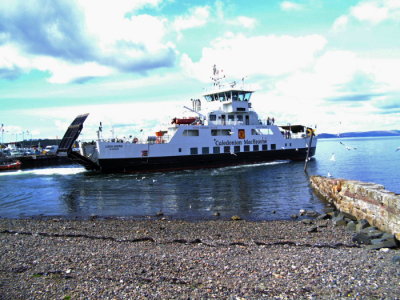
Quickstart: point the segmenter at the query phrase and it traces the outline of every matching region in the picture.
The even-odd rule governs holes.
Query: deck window
[[[202,147],[202,154],[209,154],[209,147]]]
[[[211,135],[214,136],[230,136],[231,134],[231,133],[230,129],[212,129],[211,131]]]
[[[271,144],[271,150],[276,150],[276,144]]]
[[[232,121],[233,123],[234,119],[234,115],[228,115],[228,121]]]
[[[250,146],[249,145],[245,145],[244,148],[244,152],[249,152],[250,150]]]
[[[224,153],[231,153],[230,148],[230,146],[224,146]]]
[[[215,154],[219,154],[220,152],[220,147],[213,147],[213,153]]]
[[[237,121],[243,121],[243,115],[237,115]]]
[[[183,136],[199,136],[199,130],[184,130],[183,132]]]
[[[190,154],[193,155],[197,155],[198,153],[198,148],[190,148]]]
[[[234,146],[234,153],[236,153],[240,152],[240,146]]]
[[[259,145],[253,145],[253,151],[259,151]]]
[[[262,151],[267,151],[268,149],[268,145],[267,144],[263,144],[262,147]]]

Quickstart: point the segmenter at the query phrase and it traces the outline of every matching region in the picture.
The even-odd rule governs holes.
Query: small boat
[[[19,160],[5,159],[1,161],[0,162],[0,171],[16,170],[21,168],[21,163]]]
[[[105,139],[98,135],[97,141],[79,143],[80,152],[72,151],[73,145],[80,134],[88,114],[78,115],[67,130],[59,146],[58,155],[66,156],[82,165],[89,170],[96,170],[102,172],[136,172],[159,171],[228,166],[232,165],[249,164],[277,160],[307,160],[313,156],[316,150],[317,138],[313,129],[303,125],[277,125],[273,117],[263,121],[252,107],[250,100],[254,90],[244,85],[243,80],[241,85],[235,82],[225,84],[215,77],[213,87],[202,95],[209,108],[204,109],[200,99],[192,99],[192,108],[184,107],[196,116],[185,118],[174,118],[168,127],[158,131],[144,139],[132,136],[131,140]]]

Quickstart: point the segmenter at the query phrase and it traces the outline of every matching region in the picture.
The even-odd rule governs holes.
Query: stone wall
[[[328,178],[320,176],[311,176],[310,180],[313,188],[325,199],[329,202],[334,204],[338,210],[351,214],[359,220],[366,219],[372,225],[384,231],[395,235],[397,240],[400,240],[400,195],[385,190],[384,186],[378,184],[356,181],[340,179]]]

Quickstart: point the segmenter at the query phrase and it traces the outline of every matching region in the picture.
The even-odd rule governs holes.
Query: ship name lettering
[[[222,141],[215,139],[214,138],[214,142],[216,146],[231,146],[231,145],[235,146],[239,146],[243,144],[243,142],[242,141],[234,140],[230,141],[228,140]]]
[[[244,144],[247,145],[254,145],[263,144],[267,144],[267,140],[263,139],[259,140],[255,139],[250,140],[246,139],[245,141],[244,139]]]

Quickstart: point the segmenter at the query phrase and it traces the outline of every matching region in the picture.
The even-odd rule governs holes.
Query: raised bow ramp
[[[72,151],[73,146],[83,128],[83,125],[89,114],[78,115],[73,121],[65,133],[63,138],[60,143],[57,153],[58,156],[67,156],[72,160],[84,166],[88,169],[97,169],[100,167],[96,163],[86,157],[75,151]]]

